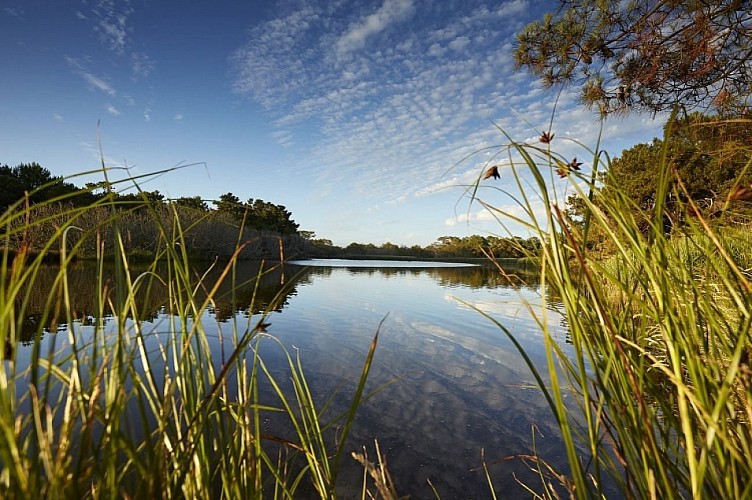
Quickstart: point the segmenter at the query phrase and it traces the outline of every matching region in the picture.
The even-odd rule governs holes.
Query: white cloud
[[[55,121],[60,122],[64,122],[64,118],[59,114],[57,113],[53,113],[52,117]]]
[[[3,8],[4,13],[9,16],[19,18],[23,16],[23,10],[11,7],[7,7]]]
[[[384,0],[383,5],[374,13],[369,15],[364,19],[357,22],[351,25],[346,33],[340,37],[336,44],[337,51],[342,54],[363,48],[367,38],[384,30],[391,24],[407,19],[413,14],[414,10],[412,0]]]
[[[276,130],[271,133],[271,135],[275,140],[278,144],[284,147],[291,147],[294,143],[294,139],[293,135],[290,131],[286,130]]]
[[[128,50],[134,45],[134,30],[130,23],[130,19],[134,11],[131,5],[131,0],[96,0],[86,12],[78,11],[74,12],[77,18],[88,22],[102,44],[123,58],[123,62],[129,65],[131,70],[131,80],[135,82],[141,79],[148,77],[155,67],[155,62],[144,52]]]
[[[131,65],[132,75],[131,79],[134,81],[148,77],[155,67],[155,63],[147,54],[140,52],[131,54]]]
[[[446,227],[453,227],[463,223],[468,223],[482,221],[492,221],[496,220],[493,214],[485,208],[482,208],[473,212],[469,210],[465,212],[455,215],[457,216],[446,219],[444,223]]]
[[[151,121],[151,109],[147,107],[147,109],[146,107],[143,114],[144,118],[144,121],[148,122]]]
[[[98,77],[87,71],[81,62],[77,59],[70,57],[65,57],[66,60],[73,69],[75,73],[82,77],[89,87],[102,92],[111,97],[116,96],[117,92],[109,83],[102,78]]]
[[[102,79],[93,75],[89,73],[82,73],[81,75],[88,84],[95,89],[101,91],[110,96],[115,96],[116,92],[114,88],[108,83]]]
[[[124,2],[118,2],[115,0],[99,0],[93,7],[92,12],[92,16],[95,23],[93,30],[99,35],[100,40],[112,50],[122,55],[126,46],[129,29],[127,25],[128,17],[133,11],[127,0]]]
[[[258,25],[250,31],[250,41],[236,50],[229,59],[235,70],[233,88],[236,92],[247,94],[264,106],[271,109],[287,101],[288,96],[294,96],[311,84],[312,74],[320,64],[317,57],[314,57],[316,40],[310,36],[311,26],[321,22],[320,13],[312,7],[307,7],[286,16]]]
[[[529,8],[529,2],[526,0],[513,0],[511,1],[503,2],[502,5],[493,13],[498,17],[503,17],[514,16],[522,13]]]
[[[176,122],[182,122],[184,118],[184,116],[182,112],[176,112],[173,118]]]
[[[438,43],[434,43],[429,47],[428,51],[428,55],[432,57],[441,57],[446,51],[447,50]]]
[[[451,41],[448,45],[449,48],[456,51],[460,51],[464,49],[470,43],[470,39],[466,36],[460,36]]]
[[[458,223],[463,222],[467,222],[468,218],[469,218],[467,214],[460,214],[458,216],[446,219],[445,222],[445,226],[452,227],[456,226]]]
[[[81,149],[91,156],[90,157],[96,161],[96,164],[101,164],[102,160],[107,168],[118,170],[123,169],[125,166],[122,160],[118,160],[112,157],[106,156],[99,145],[84,141],[83,141],[78,144]]]
[[[117,116],[121,114],[120,111],[111,104],[108,104],[106,108],[107,112],[112,115],[115,116]]]
[[[268,108],[275,131],[271,136],[287,147],[300,147],[316,196],[346,189],[347,196],[368,200],[372,206],[382,207],[455,189],[460,198],[477,179],[488,161],[498,164],[509,155],[501,146],[509,141],[496,125],[515,139],[535,142],[543,129],[547,131],[557,94],[544,92],[525,72],[515,73],[512,55],[516,30],[534,16],[525,0],[509,1],[492,10],[481,0],[469,0],[461,8],[448,4],[386,0],[378,10],[354,17],[338,3],[307,7],[253,27],[246,43],[233,53],[233,89]],[[585,155],[573,140],[595,145],[599,124],[592,113],[582,110],[573,91],[560,94],[555,120],[556,144],[564,155]],[[484,183],[482,195],[506,195],[498,190],[514,188],[511,175],[504,172],[497,184]],[[291,138],[313,135],[318,139],[310,148],[305,141],[290,142]],[[396,24],[410,16],[416,20],[404,29],[396,29]],[[371,50],[356,50],[367,44],[371,36],[380,40]],[[478,215],[473,208],[472,223],[483,223],[488,214]]]

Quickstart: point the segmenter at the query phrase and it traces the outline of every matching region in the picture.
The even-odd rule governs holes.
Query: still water
[[[492,320],[497,321],[512,332],[541,371],[547,372],[542,332],[529,307],[540,316],[543,290],[529,274],[513,285],[492,267],[422,263],[351,261],[300,261],[265,274],[257,288],[254,283],[260,263],[240,263],[237,280],[248,280],[248,286],[226,300],[217,302],[201,321],[218,326],[212,351],[221,352],[221,340],[234,321],[246,323],[267,309],[268,331],[293,353],[298,351],[315,399],[322,403],[332,396],[332,416],[345,409],[355,389],[371,341],[381,322],[379,342],[365,392],[386,386],[361,405],[349,441],[354,452],[366,445],[372,458],[376,438],[400,494],[416,498],[434,498],[433,487],[443,499],[492,497],[482,466],[484,455],[498,498],[530,497],[517,482],[521,480],[538,490],[539,480],[518,456],[536,453],[554,466],[565,469],[565,458],[556,426],[530,371],[512,343]],[[94,308],[93,266],[79,265],[69,276],[76,294],[72,304],[85,320]],[[363,468],[349,456],[338,480],[340,497],[359,497]],[[281,350],[270,340],[261,350],[262,358],[284,380],[285,361]],[[567,330],[560,315],[549,310],[545,319],[564,345]],[[160,310],[158,293],[146,318],[157,332],[160,321],[169,321]],[[30,342],[19,347],[18,363],[29,357]],[[42,341],[50,343],[56,335],[48,333]],[[254,308],[247,308],[255,291]]]

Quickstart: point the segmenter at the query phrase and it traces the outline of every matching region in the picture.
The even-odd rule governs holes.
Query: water
[[[541,289],[529,276],[524,284],[510,285],[496,269],[476,266],[450,266],[431,263],[394,263],[359,261],[304,261],[264,275],[256,292],[254,307],[249,310],[259,263],[242,263],[238,270],[239,281],[250,280],[232,299],[226,295],[201,319],[207,324],[217,325],[212,350],[219,360],[225,347],[219,340],[231,332],[231,323],[256,322],[262,309],[270,310],[267,330],[292,352],[299,353],[315,399],[322,403],[334,394],[330,415],[345,409],[355,389],[371,341],[381,323],[379,343],[365,392],[380,390],[360,407],[349,441],[352,452],[367,447],[372,458],[377,438],[399,493],[417,498],[432,498],[432,485],[443,498],[487,498],[491,496],[482,466],[483,455],[499,498],[530,497],[517,482],[518,478],[536,489],[540,481],[517,456],[536,453],[556,467],[564,468],[565,458],[556,425],[530,371],[511,342],[492,319],[506,327],[524,347],[534,364],[546,373],[542,331],[525,304],[532,304],[534,313],[541,314]],[[69,275],[77,295],[71,298],[80,318],[90,318],[94,309],[93,268],[82,264]],[[358,497],[363,470],[348,454],[337,485],[342,498]],[[272,340],[262,342],[261,357],[282,380],[286,379],[284,357]],[[160,309],[161,294],[156,291],[144,313],[148,331],[160,332],[160,324],[170,320]],[[560,315],[549,310],[546,321],[564,344],[567,332]],[[19,346],[18,364],[29,357],[31,342]],[[43,348],[55,340],[56,335],[46,334]],[[282,289],[281,301],[272,299]],[[86,330],[86,319],[78,327]]]

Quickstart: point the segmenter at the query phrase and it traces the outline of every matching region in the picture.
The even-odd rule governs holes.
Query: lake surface
[[[525,304],[530,303],[539,315],[542,290],[529,275],[512,287],[499,271],[490,267],[428,263],[354,261],[300,261],[265,274],[257,288],[252,284],[260,263],[239,263],[238,281],[248,280],[250,285],[225,301],[219,300],[201,321],[217,325],[212,350],[220,353],[222,336],[229,333],[228,323],[260,319],[260,310],[269,310],[267,330],[292,352],[299,352],[313,395],[321,404],[334,394],[331,415],[341,412],[349,403],[371,342],[381,322],[380,337],[366,392],[388,385],[361,406],[349,441],[353,452],[367,445],[371,457],[375,456],[373,442],[377,439],[399,493],[417,498],[434,498],[432,487],[444,498],[491,498],[481,463],[482,452],[499,498],[530,497],[517,482],[517,478],[538,489],[539,480],[516,455],[536,453],[556,467],[565,467],[566,460],[555,423],[532,375],[512,343],[489,317],[509,328],[542,372],[547,372],[542,332]],[[71,299],[82,320],[81,330],[94,307],[93,266],[79,264],[70,274],[71,288],[79,294]],[[338,481],[341,498],[359,497],[363,468],[348,456]],[[281,379],[286,379],[284,354],[271,339],[261,343],[261,356]],[[169,320],[160,309],[157,293],[146,318],[158,332],[160,322]],[[550,310],[547,319],[563,345],[567,337],[563,318]],[[19,347],[16,360],[20,366],[31,355],[28,341]],[[48,332],[42,340],[45,346],[59,336]],[[253,310],[247,308],[254,288],[257,292]]]

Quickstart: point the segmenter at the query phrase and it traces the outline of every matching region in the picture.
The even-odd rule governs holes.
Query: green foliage
[[[299,225],[292,220],[292,215],[283,205],[277,205],[258,199],[250,199],[245,203],[248,210],[248,223],[252,228],[260,230],[272,231],[282,234],[293,234],[297,232]]]
[[[472,235],[467,237],[443,236],[427,248],[438,256],[446,255],[450,256],[473,257],[483,258],[490,254],[497,258],[522,258],[536,255],[540,244],[536,236],[525,239],[518,236],[506,237]]]
[[[531,23],[518,33],[515,54],[517,66],[526,68],[547,86],[570,84],[581,86],[582,101],[589,106],[596,106],[603,115],[634,110],[658,111],[671,110],[676,103],[687,107],[732,109],[747,105],[746,101],[752,90],[752,69],[748,60],[752,46],[748,32],[752,3],[748,0],[730,0],[714,1],[634,0],[627,2],[604,0],[562,0],[558,12],[546,14],[542,20]]]
[[[275,204],[259,199],[250,198],[247,202],[241,203],[238,197],[229,192],[220,196],[220,198],[215,204],[219,212],[228,214],[237,221],[245,224],[252,229],[275,232],[281,234],[293,234],[297,233],[299,225],[292,220],[292,215],[284,206]]]
[[[81,256],[93,257],[96,253],[95,232],[109,244],[114,234],[103,221],[108,219],[107,210],[112,209],[123,212],[124,247],[135,255],[152,255],[162,242],[153,215],[164,223],[175,215],[180,219],[192,246],[187,250],[191,256],[207,258],[229,258],[238,239],[240,226],[240,237],[254,243],[246,245],[240,258],[280,258],[279,238],[266,242],[273,235],[281,235],[289,257],[302,257],[311,247],[312,243],[297,235],[298,225],[284,206],[272,204],[259,199],[241,203],[238,197],[230,193],[223,194],[215,203],[217,210],[211,212],[207,203],[200,196],[182,197],[174,201],[174,209],[159,191],[143,191],[129,184],[122,188],[127,181],[88,183],[83,190],[53,174],[36,163],[14,166],[0,165],[0,213],[12,207],[14,213],[9,216],[7,227],[13,228],[5,249],[16,251],[23,244],[32,252],[42,251],[45,243],[68,216],[74,213],[82,232],[73,237],[85,241]],[[25,215],[32,217],[38,223],[24,229],[28,233],[25,241],[19,239],[26,224]],[[28,212],[22,212],[27,200],[31,208]],[[107,246],[109,252],[114,250],[115,244]],[[110,202],[109,208],[104,207],[104,201]]]
[[[197,196],[187,197],[180,197],[174,201],[177,205],[186,207],[203,212],[209,212],[209,207],[206,201],[201,198],[201,196]]]
[[[621,157],[613,161],[604,179],[606,189],[621,191],[639,205],[645,207],[648,200],[654,198],[660,173],[662,155],[665,149],[666,160],[673,170],[673,177],[669,183],[669,189],[677,192],[679,178],[684,187],[682,196],[696,201],[707,200],[705,208],[713,208],[717,210],[734,186],[739,183],[745,184],[752,181],[752,172],[744,173],[752,154],[752,116],[740,116],[729,119],[693,114],[673,122],[670,131],[666,128],[667,141],[655,138],[651,144],[639,144],[623,152]]]
[[[321,408],[310,395],[299,356],[294,362],[288,353],[263,332],[265,317],[279,297],[257,315],[255,291],[247,307],[254,313],[212,326],[211,311],[220,301],[220,292],[236,297],[236,260],[246,242],[231,247],[232,257],[204,274],[197,274],[187,256],[189,230],[204,219],[185,220],[178,213],[182,209],[196,214],[195,210],[144,199],[145,207],[135,209],[130,201],[107,196],[86,207],[62,206],[55,200],[0,213],[0,237],[5,241],[0,256],[0,349],[10,358],[0,364],[0,494],[5,498],[257,498],[268,497],[295,498],[305,495],[304,485],[310,485],[324,497],[333,497],[348,432],[359,403],[368,396],[363,390],[378,339],[374,338],[348,412],[331,420],[323,420]],[[71,302],[70,267],[91,240],[96,241],[97,279],[87,282],[97,300],[94,324],[79,316]],[[127,246],[134,213],[150,228],[157,228],[151,263],[145,272],[136,275]],[[289,361],[282,383],[275,380],[262,360],[268,349],[280,348]],[[140,319],[151,314],[151,291],[160,286],[167,289],[160,311],[169,318],[156,328]],[[59,253],[60,266],[51,286],[38,290],[40,270],[52,251]],[[20,334],[30,322],[33,326],[34,346],[28,357],[18,355]],[[44,294],[44,310],[36,322],[27,317],[32,289]],[[264,425],[268,418],[283,416],[292,431],[276,436]],[[104,246],[113,246],[114,274],[104,273]],[[45,325],[55,324],[50,351],[40,349]],[[45,234],[47,239],[38,242],[39,254],[29,254],[31,234]],[[210,347],[209,335],[224,335],[221,354]],[[262,401],[259,386],[273,386],[277,397]],[[8,251],[13,238],[22,239],[15,254]],[[261,268],[255,278],[256,290],[266,269]],[[95,221],[92,227],[81,228],[87,220]],[[303,467],[294,459],[301,454]]]
[[[228,214],[238,220],[242,220],[245,210],[238,197],[229,192],[220,196],[218,200],[214,202],[217,212]]]
[[[727,118],[708,116],[695,113],[676,120],[665,126],[663,139],[656,138],[649,144],[638,144],[622,152],[621,156],[613,160],[600,178],[601,184],[594,189],[593,202],[608,214],[605,206],[615,195],[626,197],[631,207],[631,213],[644,232],[649,228],[665,165],[669,167],[666,187],[668,193],[663,212],[663,230],[669,232],[686,224],[687,220],[698,215],[711,219],[714,226],[725,226],[749,222],[752,218],[752,207],[747,199],[729,199],[740,186],[750,186],[752,182],[752,115],[743,115]],[[574,196],[569,199],[567,212],[573,223],[581,225],[589,208],[580,197]],[[608,236],[596,228],[591,231],[589,243],[590,247],[599,246],[613,250],[613,245],[608,244]]]
[[[12,252],[23,248],[32,253],[47,252],[46,247],[51,240],[59,245],[58,229],[71,222],[79,229],[67,235],[68,242],[79,246],[77,257],[95,259],[103,246],[106,255],[111,256],[119,246],[131,256],[143,256],[152,259],[167,241],[161,231],[163,227],[182,231],[186,254],[192,258],[209,259],[267,259],[278,260],[280,256],[279,246],[281,237],[285,258],[301,258],[308,255],[311,243],[294,234],[284,235],[256,230],[246,226],[241,228],[232,217],[217,211],[204,212],[176,204],[156,203],[143,200],[139,202],[114,197],[109,199],[109,206],[102,203],[81,207],[63,203],[45,203],[34,205],[27,211],[16,211],[8,215],[5,228],[8,238],[0,244]],[[122,237],[120,243],[115,240],[116,233],[111,221],[113,209],[118,212],[117,224]],[[235,247],[238,241],[244,243],[243,248],[235,255]],[[27,224],[27,215],[32,224]]]
[[[128,193],[124,194],[113,192],[111,196],[115,202],[117,207],[121,209],[147,209],[150,207],[157,206],[163,203],[165,199],[163,195],[157,190],[152,191],[142,191],[134,193]]]
[[[559,498],[554,482],[567,489],[573,498],[749,498],[752,493],[752,365],[752,246],[750,226],[714,228],[701,213],[667,234],[664,226],[666,211],[685,212],[685,202],[675,197],[669,182],[675,162],[670,158],[671,137],[663,137],[661,158],[655,167],[657,179],[652,206],[647,209],[635,205],[632,195],[611,183],[607,196],[599,196],[591,177],[573,171],[562,181],[550,174],[557,164],[556,154],[531,144],[511,142],[512,170],[529,169],[546,212],[539,218],[519,181],[521,207],[531,218],[526,219],[491,208],[536,232],[541,242],[541,285],[549,292],[541,297],[542,305],[528,304],[540,326],[548,360],[548,374],[538,370],[507,327],[490,317],[525,357],[560,426],[570,467],[566,472],[539,465],[542,482],[536,489],[542,497]],[[551,182],[566,182],[579,201],[581,223],[573,226],[560,210],[561,201]],[[588,247],[588,234],[600,232],[614,250],[608,261]],[[568,326],[567,347],[550,327],[550,310],[562,312]],[[586,151],[596,169],[609,168],[607,157],[596,151]]]

